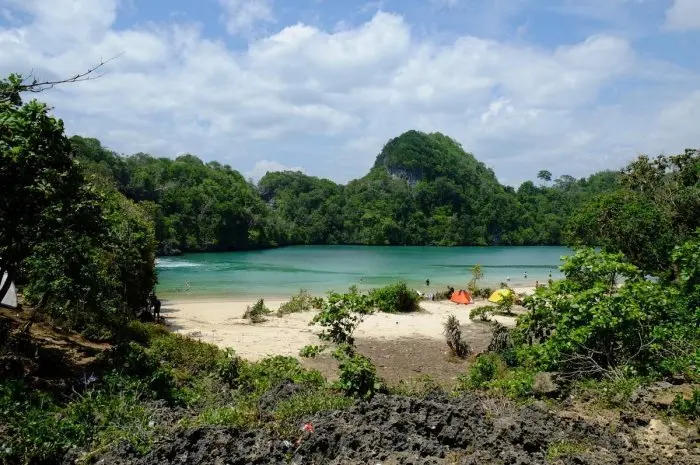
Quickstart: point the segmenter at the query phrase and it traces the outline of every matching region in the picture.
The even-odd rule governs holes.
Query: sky
[[[258,179],[268,171],[292,169],[342,182],[365,175],[385,142],[409,129],[448,134],[492,169],[503,183],[515,186],[547,168],[556,177],[566,174],[581,178],[603,169],[617,169],[640,154],[678,153],[689,147],[700,147],[700,0],[61,0],[0,0],[0,76],[15,72],[48,80],[68,77],[116,56],[99,70],[99,79],[57,87],[38,95],[64,121],[67,133],[99,138],[110,149],[126,154],[141,152],[170,157],[186,153],[232,165],[246,177]]]

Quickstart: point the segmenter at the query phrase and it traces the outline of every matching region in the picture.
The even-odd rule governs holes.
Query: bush
[[[215,371],[219,359],[223,353],[219,348],[212,344],[204,343],[175,333],[171,333],[166,336],[156,338],[151,341],[149,353],[162,364],[186,373],[190,375],[195,375],[203,373],[210,373]]]
[[[633,377],[621,377],[613,379],[608,379],[600,381],[592,380],[579,381],[575,386],[576,392],[582,397],[590,399],[606,408],[619,408],[626,407],[632,397],[633,393],[641,385],[641,380]]]
[[[376,368],[369,358],[357,353],[353,353],[345,347],[341,347],[335,351],[334,357],[339,360],[339,377],[338,386],[348,395],[366,399],[370,398],[382,387],[382,383],[376,373]]]
[[[327,390],[321,390],[316,392],[296,394],[287,400],[279,402],[275,408],[274,413],[276,420],[281,421],[298,420],[323,411],[339,410],[349,407],[354,404],[354,399],[345,396],[333,393]]]
[[[475,320],[478,317],[480,321],[490,321],[490,315],[495,307],[489,306],[480,306],[474,308],[470,310],[470,314],[469,316],[471,320]]]
[[[489,382],[497,378],[505,369],[505,365],[502,359],[497,354],[482,354],[476,358],[475,364],[471,366],[466,377],[461,377],[460,380],[463,387],[468,388],[482,388]]]
[[[270,309],[265,306],[263,299],[259,299],[252,307],[248,306],[246,311],[243,316],[244,319],[248,319],[254,324],[265,322],[266,320],[265,316],[272,313]]]
[[[287,314],[306,312],[315,309],[321,309],[323,304],[323,298],[315,298],[307,291],[302,289],[297,295],[292,296],[291,300],[282,304],[277,312],[277,316],[281,317]]]
[[[353,345],[354,341],[352,334],[365,317],[373,312],[371,297],[359,292],[356,286],[352,286],[348,293],[342,294],[331,292],[321,311],[315,315],[310,325],[318,325],[324,328],[318,335],[320,339],[340,345],[344,344]]]
[[[487,350],[490,352],[494,352],[501,353],[512,347],[512,341],[510,335],[510,330],[504,325],[496,321],[491,322],[492,332],[492,336]]]
[[[680,366],[670,360],[690,360],[696,349],[699,338],[698,326],[700,315],[689,305],[688,296],[675,286],[645,280],[638,268],[624,261],[622,256],[584,249],[569,257],[562,268],[567,278],[539,291],[526,299],[525,304],[530,311],[519,318],[514,337],[520,343],[531,345],[531,351],[542,371],[557,371],[572,379],[614,377],[623,367],[630,375],[667,375],[669,369],[680,370]]]
[[[465,341],[462,336],[461,327],[460,323],[456,317],[453,314],[449,315],[447,320],[444,324],[444,330],[447,344],[452,354],[457,357],[462,358],[468,357],[473,352],[468,342]]]
[[[432,393],[440,392],[444,392],[443,386],[437,381],[429,375],[425,374],[412,379],[404,380],[400,380],[397,386],[390,389],[392,394],[410,397],[418,397],[423,398]]]
[[[681,415],[691,418],[700,418],[700,388],[694,387],[691,399],[686,399],[680,394],[677,395],[672,404],[672,410]]]
[[[100,388],[92,387],[81,394],[75,394],[66,405],[60,405],[47,395],[29,388],[21,382],[1,381],[0,386],[0,413],[3,420],[3,434],[0,438],[0,463],[59,463],[68,450],[75,449],[89,452],[124,440],[138,451],[144,452],[150,443],[152,426],[149,425],[150,411],[141,400],[142,386],[137,383],[115,388],[103,383]]]
[[[408,313],[418,311],[419,309],[420,296],[413,290],[408,287],[405,283],[401,282],[380,288],[374,289],[369,293],[372,300],[372,304],[380,311],[388,313]]]
[[[237,382],[239,391],[250,394],[252,393],[261,394],[273,387],[287,380],[294,382],[294,383],[311,387],[323,387],[326,383],[324,378],[317,370],[307,370],[300,364],[298,360],[292,357],[273,356],[254,363],[243,361],[241,363],[239,375]]]
[[[325,350],[327,346],[312,345],[308,345],[303,347],[300,351],[299,356],[306,358],[314,358],[319,355]]]

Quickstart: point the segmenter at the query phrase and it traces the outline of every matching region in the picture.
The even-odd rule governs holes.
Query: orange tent
[[[458,304],[469,304],[473,303],[473,299],[471,293],[463,290],[453,292],[450,300]]]

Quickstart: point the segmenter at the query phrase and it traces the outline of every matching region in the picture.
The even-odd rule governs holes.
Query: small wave
[[[164,260],[156,259],[156,266],[159,268],[179,268],[194,267],[198,267],[202,265],[196,263],[179,260]]]

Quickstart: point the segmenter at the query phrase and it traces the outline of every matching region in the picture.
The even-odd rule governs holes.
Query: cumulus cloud
[[[118,0],[11,0],[10,7],[28,19],[0,29],[0,73],[33,71],[42,78],[70,76],[124,50],[125,54],[109,64],[101,79],[58,88],[41,95],[65,121],[68,132],[98,137],[112,149],[128,153],[143,151],[166,157],[185,151],[226,163],[253,177],[264,175],[265,170],[304,166],[309,173],[344,181],[364,174],[387,139],[409,129],[445,132],[492,167],[504,182],[516,183],[533,176],[544,167],[558,174],[583,175],[604,167],[618,166],[638,152],[672,151],[699,144],[697,129],[673,119],[695,115],[698,102],[685,97],[700,90],[696,74],[662,68],[657,72],[640,58],[624,38],[605,34],[592,35],[582,41],[550,49],[465,35],[449,43],[437,43],[415,33],[402,15],[379,11],[365,23],[333,32],[298,22],[251,41],[245,50],[230,49],[223,40],[204,36],[199,25],[177,22],[115,28]]]
[[[685,30],[700,29],[700,1],[696,0],[674,0],[673,4],[666,12],[666,21],[665,25],[667,29],[674,30]]]
[[[227,30],[231,34],[245,34],[250,33],[252,29],[257,23],[274,21],[273,10],[271,0],[219,0],[220,3],[224,10],[224,20]]]

